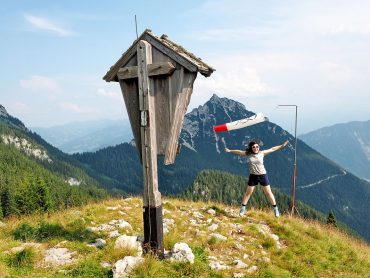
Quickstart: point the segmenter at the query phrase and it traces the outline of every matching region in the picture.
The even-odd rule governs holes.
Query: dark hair
[[[253,153],[252,150],[252,146],[257,145],[255,144],[259,145],[259,143],[255,141],[251,141],[248,145],[248,148],[247,146],[245,153],[246,151],[246,155],[249,155]]]

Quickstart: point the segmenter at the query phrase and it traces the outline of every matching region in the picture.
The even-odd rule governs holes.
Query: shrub
[[[23,223],[17,227],[13,232],[13,235],[14,239],[24,241],[34,240],[36,237],[36,229],[26,223]]]
[[[19,268],[24,267],[28,268],[32,268],[34,264],[35,260],[35,254],[33,250],[34,249],[28,248],[23,249],[23,250],[16,253],[9,258],[8,263],[9,266]]]

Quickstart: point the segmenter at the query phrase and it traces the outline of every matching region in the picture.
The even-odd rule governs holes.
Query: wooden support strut
[[[158,189],[157,153],[155,122],[155,102],[154,95],[150,90],[148,70],[148,65],[152,63],[152,56],[151,45],[141,39],[137,47],[137,55],[138,63],[137,72],[139,88],[139,106],[141,117],[141,135],[142,161],[144,181],[143,207],[144,209],[144,250],[147,251],[151,250],[162,258],[164,253],[163,240],[163,227],[162,214],[161,195]]]
[[[170,62],[157,62],[159,63],[152,64],[148,64],[147,67],[148,76],[169,75],[171,75],[175,70],[176,69],[174,65]],[[127,66],[129,67],[120,68],[117,74],[118,78],[121,79],[130,79],[137,78],[138,76],[138,67],[136,66]]]

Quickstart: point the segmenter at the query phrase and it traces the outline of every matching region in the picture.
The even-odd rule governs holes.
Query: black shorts
[[[270,185],[269,180],[267,174],[259,175],[250,174],[248,182],[249,187],[250,186],[254,186],[259,184],[259,182],[262,186],[266,186]]]

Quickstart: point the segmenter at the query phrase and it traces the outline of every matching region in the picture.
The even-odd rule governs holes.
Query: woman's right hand
[[[230,152],[230,150],[229,149],[225,147],[225,152]]]

